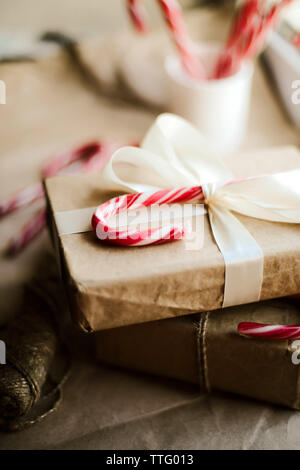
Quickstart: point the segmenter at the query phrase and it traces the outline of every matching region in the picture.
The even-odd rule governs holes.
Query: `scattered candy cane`
[[[101,171],[112,155],[117,149],[121,147],[121,144],[112,142],[91,142],[73,150],[65,152],[55,157],[43,167],[42,171],[43,177],[49,177],[61,173],[66,167],[70,173],[78,172],[85,173],[95,171]],[[46,215],[45,210],[36,212],[31,219],[24,225],[20,232],[15,235],[10,241],[8,247],[8,253],[12,255],[17,254],[25,248],[43,229],[46,225]],[[42,183],[37,183],[40,188],[40,197],[44,197],[44,192]],[[79,167],[71,167],[75,162],[79,162]],[[138,145],[136,142],[130,145]],[[23,206],[25,202],[21,200]]]
[[[129,209],[134,210],[144,207],[173,203],[204,202],[204,195],[200,186],[194,187],[187,187],[169,190],[160,190],[153,193],[137,193],[121,195],[102,204],[98,207],[92,218],[92,227],[99,239],[107,243],[125,246],[142,246],[162,243],[170,241],[182,239],[186,232],[185,228],[169,224],[155,228],[149,228],[144,230],[130,229],[130,226],[121,231],[116,227],[109,225],[109,219],[123,211],[127,212]]]
[[[194,45],[189,36],[185,23],[182,11],[177,1],[178,0],[157,0],[163,12],[168,27],[171,32],[174,43],[180,55],[182,64],[184,69],[189,76],[197,80],[203,79],[205,75],[204,68],[200,61],[200,60],[195,51]],[[145,21],[141,14],[140,7],[140,2],[136,1],[129,1],[128,4],[129,11],[134,24],[138,31],[145,30]]]
[[[294,46],[300,50],[300,33],[298,35],[297,33],[293,39],[293,42]]]
[[[127,4],[128,8],[128,11],[134,25],[137,31],[141,33],[145,33],[148,30],[145,18],[145,11],[142,4],[141,0],[128,0]]]
[[[46,213],[45,209],[42,209],[35,213],[35,214],[24,226],[19,234],[18,234],[10,240],[8,247],[8,253],[11,255],[15,255],[18,253],[32,240],[43,230],[46,224]]]
[[[101,171],[110,159],[114,152],[121,147],[121,143],[108,142],[104,142],[106,143],[102,143],[100,150],[94,154],[93,154],[82,163],[82,167],[80,171],[84,173],[96,171]],[[132,143],[126,145],[130,145],[136,146],[139,144],[133,143]]]
[[[100,152],[103,144],[97,141],[93,141],[74,149],[66,151],[51,159],[51,161],[43,166],[42,171],[42,177],[47,178],[56,175],[64,169],[72,164],[77,161],[83,161],[88,158],[91,157]]]
[[[44,196],[44,190],[42,184],[38,182],[28,186],[9,198],[0,202],[0,216],[4,216],[26,205],[28,205]]]
[[[278,339],[293,339],[300,338],[300,325],[272,325],[264,324],[249,322],[243,322],[238,325],[238,330],[239,334],[244,336],[251,337],[261,338]]]

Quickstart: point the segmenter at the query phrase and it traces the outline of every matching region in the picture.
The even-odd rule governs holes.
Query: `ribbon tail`
[[[263,279],[263,254],[259,245],[242,223],[227,209],[213,205],[209,205],[209,212],[210,223],[215,240],[223,256],[225,264],[225,283],[223,303],[224,307],[259,301]]]

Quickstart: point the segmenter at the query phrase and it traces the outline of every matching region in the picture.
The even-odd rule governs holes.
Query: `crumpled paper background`
[[[74,332],[77,343],[81,345],[74,354],[73,372],[65,387],[65,399],[59,411],[30,429],[18,434],[0,435],[0,449],[177,449],[300,449],[300,413],[229,395],[216,394],[208,396],[199,393],[196,387],[169,380],[164,380],[102,367],[95,363],[90,351],[90,338]],[[113,99],[111,91],[119,81],[115,66],[126,42],[124,38],[115,36],[113,40],[108,36],[102,39],[91,39],[80,46],[81,53],[92,69],[91,81],[86,80],[87,68],[75,64],[64,51],[58,56],[39,62],[0,64],[0,78],[6,81],[8,94],[7,105],[0,107],[1,175],[0,198],[37,179],[41,163],[55,152],[90,138],[103,137],[124,141],[140,139],[156,115],[156,110],[145,108],[136,102],[122,99],[121,86]],[[17,260],[8,260],[3,254],[9,235],[20,228],[34,209],[30,207],[1,221],[1,245],[0,322],[4,322],[21,303],[22,283],[31,276],[49,244],[47,233],[34,242]],[[288,122],[271,90],[264,97],[258,119],[251,117],[245,149],[282,145],[299,144],[299,136]],[[223,15],[216,13],[199,13],[191,18],[196,37],[202,35],[209,39],[224,34]],[[265,79],[260,73],[254,94],[260,94],[260,81]],[[164,40],[169,48],[166,35]],[[274,125],[278,130],[274,135]]]

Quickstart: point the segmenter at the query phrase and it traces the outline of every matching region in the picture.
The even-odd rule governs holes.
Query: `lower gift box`
[[[297,340],[282,340],[255,338],[247,338],[239,335],[237,331],[238,324],[242,321],[257,322],[269,324],[299,324],[300,315],[299,306],[296,301],[289,299],[278,299],[192,315],[105,330],[94,334],[94,343],[97,357],[101,362],[151,374],[177,379],[198,384],[203,391],[219,390],[235,393],[253,398],[283,405],[300,410],[300,347]]]

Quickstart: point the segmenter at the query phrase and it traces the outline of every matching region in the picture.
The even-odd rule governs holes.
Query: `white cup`
[[[249,108],[253,70],[253,63],[246,61],[237,73],[227,78],[197,81],[189,77],[183,70],[178,56],[171,55],[166,58],[165,67],[168,79],[168,107],[170,111],[183,117],[196,125],[196,126],[208,140],[216,152],[222,156],[230,153],[237,149],[243,140],[246,131]],[[203,43],[197,45],[197,51],[205,67],[207,75],[211,76],[220,52],[222,50],[220,45],[215,43]]]

